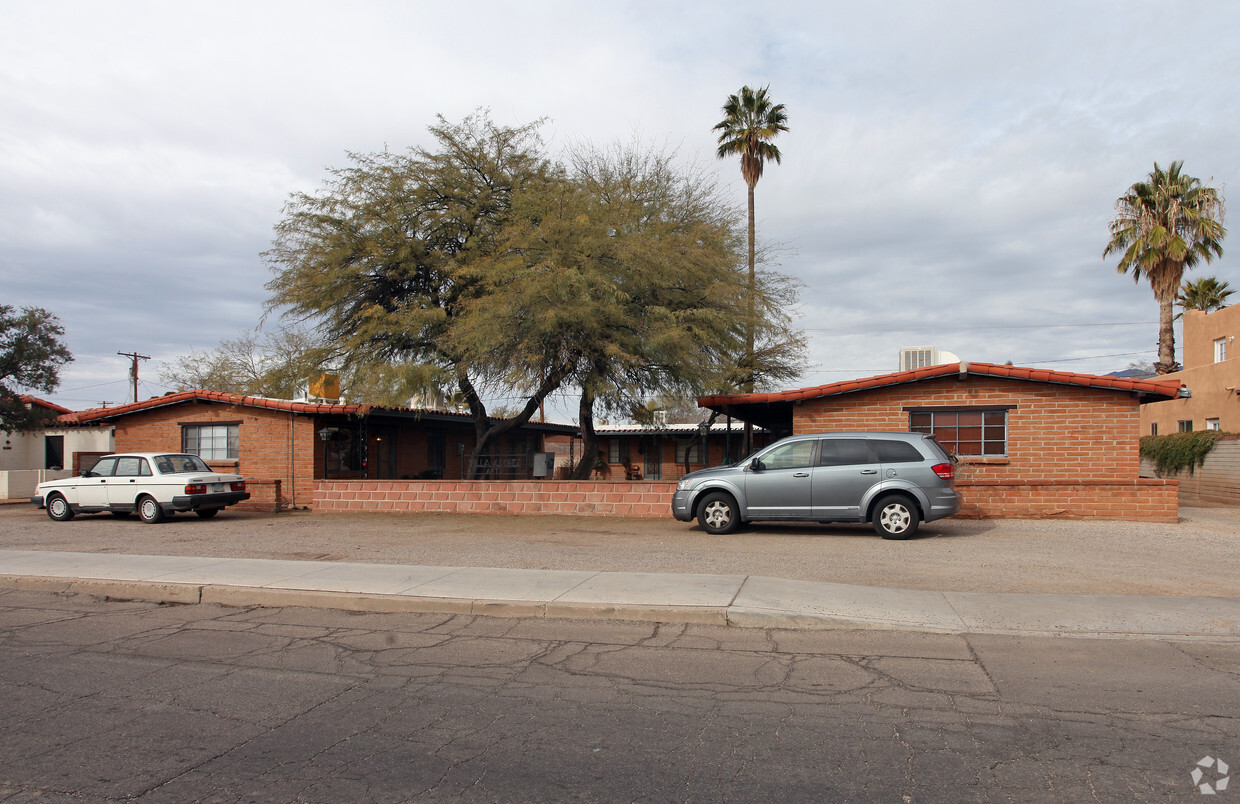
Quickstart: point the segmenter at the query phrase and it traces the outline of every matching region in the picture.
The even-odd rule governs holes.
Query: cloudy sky
[[[347,153],[427,144],[436,113],[455,121],[482,106],[504,125],[544,118],[549,149],[641,139],[710,165],[745,198],[737,160],[715,161],[713,128],[728,93],[763,84],[787,108],[790,130],[778,139],[784,162],[769,166],[756,191],[759,237],[781,247],[781,269],[804,282],[799,322],[809,334],[812,362],[798,386],[896,371],[900,346],[933,345],[972,360],[1104,373],[1155,359],[1157,307],[1147,284],[1137,285],[1101,256],[1115,199],[1159,163],[1183,159],[1186,171],[1225,191],[1240,173],[1240,4],[1216,2],[767,2],[365,2],[174,2],[0,0],[0,304],[45,306],[61,318],[74,359],[52,399],[74,409],[132,399],[125,352],[142,352],[140,398],[161,393],[160,364],[252,329],[259,324],[269,273],[261,258],[289,193],[314,190]],[[1235,242],[1224,258],[1196,271],[1240,285]]]

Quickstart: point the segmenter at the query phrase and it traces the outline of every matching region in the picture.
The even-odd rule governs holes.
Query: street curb
[[[1028,621],[1019,626],[1003,620],[987,622],[974,616],[949,618],[922,616],[859,616],[854,609],[837,612],[780,609],[734,603],[727,605],[652,604],[502,600],[333,591],[235,585],[0,574],[0,588],[61,594],[83,594],[111,600],[142,601],[164,604],[211,604],[229,607],[297,607],[361,612],[466,615],[504,618],[571,619],[678,623],[745,628],[803,629],[834,629],[845,628],[949,634],[980,634],[1069,638],[1119,639],[1149,639],[1237,643],[1240,636],[1235,618],[1207,618],[1210,627],[1187,628],[1180,632],[1158,629],[1159,622],[1147,631],[1077,624],[1075,631],[1069,626]],[[1184,600],[1181,605],[1201,605]]]

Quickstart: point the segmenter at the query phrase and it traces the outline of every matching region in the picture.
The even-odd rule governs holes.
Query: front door
[[[815,440],[800,440],[776,446],[761,456],[759,468],[745,471],[745,494],[748,505],[748,517],[755,520],[766,519],[806,518],[810,515],[811,499],[811,478]]]
[[[645,459],[645,470],[644,477],[648,480],[657,480],[661,479],[663,440],[659,437],[655,436],[644,439]]]
[[[90,471],[98,477],[79,477],[76,482],[77,504],[85,508],[93,508],[102,509],[108,505],[108,484],[114,481],[112,476],[118,459],[114,457],[107,457],[98,461]]]

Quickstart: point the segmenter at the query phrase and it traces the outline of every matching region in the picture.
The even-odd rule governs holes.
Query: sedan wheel
[[[164,515],[162,509],[156,500],[149,496],[143,496],[138,502],[137,508],[140,519],[146,523],[158,523],[164,519]]]
[[[46,510],[49,517],[55,521],[68,521],[74,517],[74,512],[63,496],[55,494],[47,499],[46,504]]]

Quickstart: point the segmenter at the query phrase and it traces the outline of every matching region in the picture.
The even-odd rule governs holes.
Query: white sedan
[[[116,516],[126,516],[136,511],[144,522],[155,523],[178,511],[194,511],[200,518],[211,518],[222,508],[249,498],[244,476],[214,472],[198,456],[191,454],[134,453],[105,456],[81,476],[40,483],[30,501],[40,508],[46,508],[49,518],[65,522],[78,513],[110,512]]]

